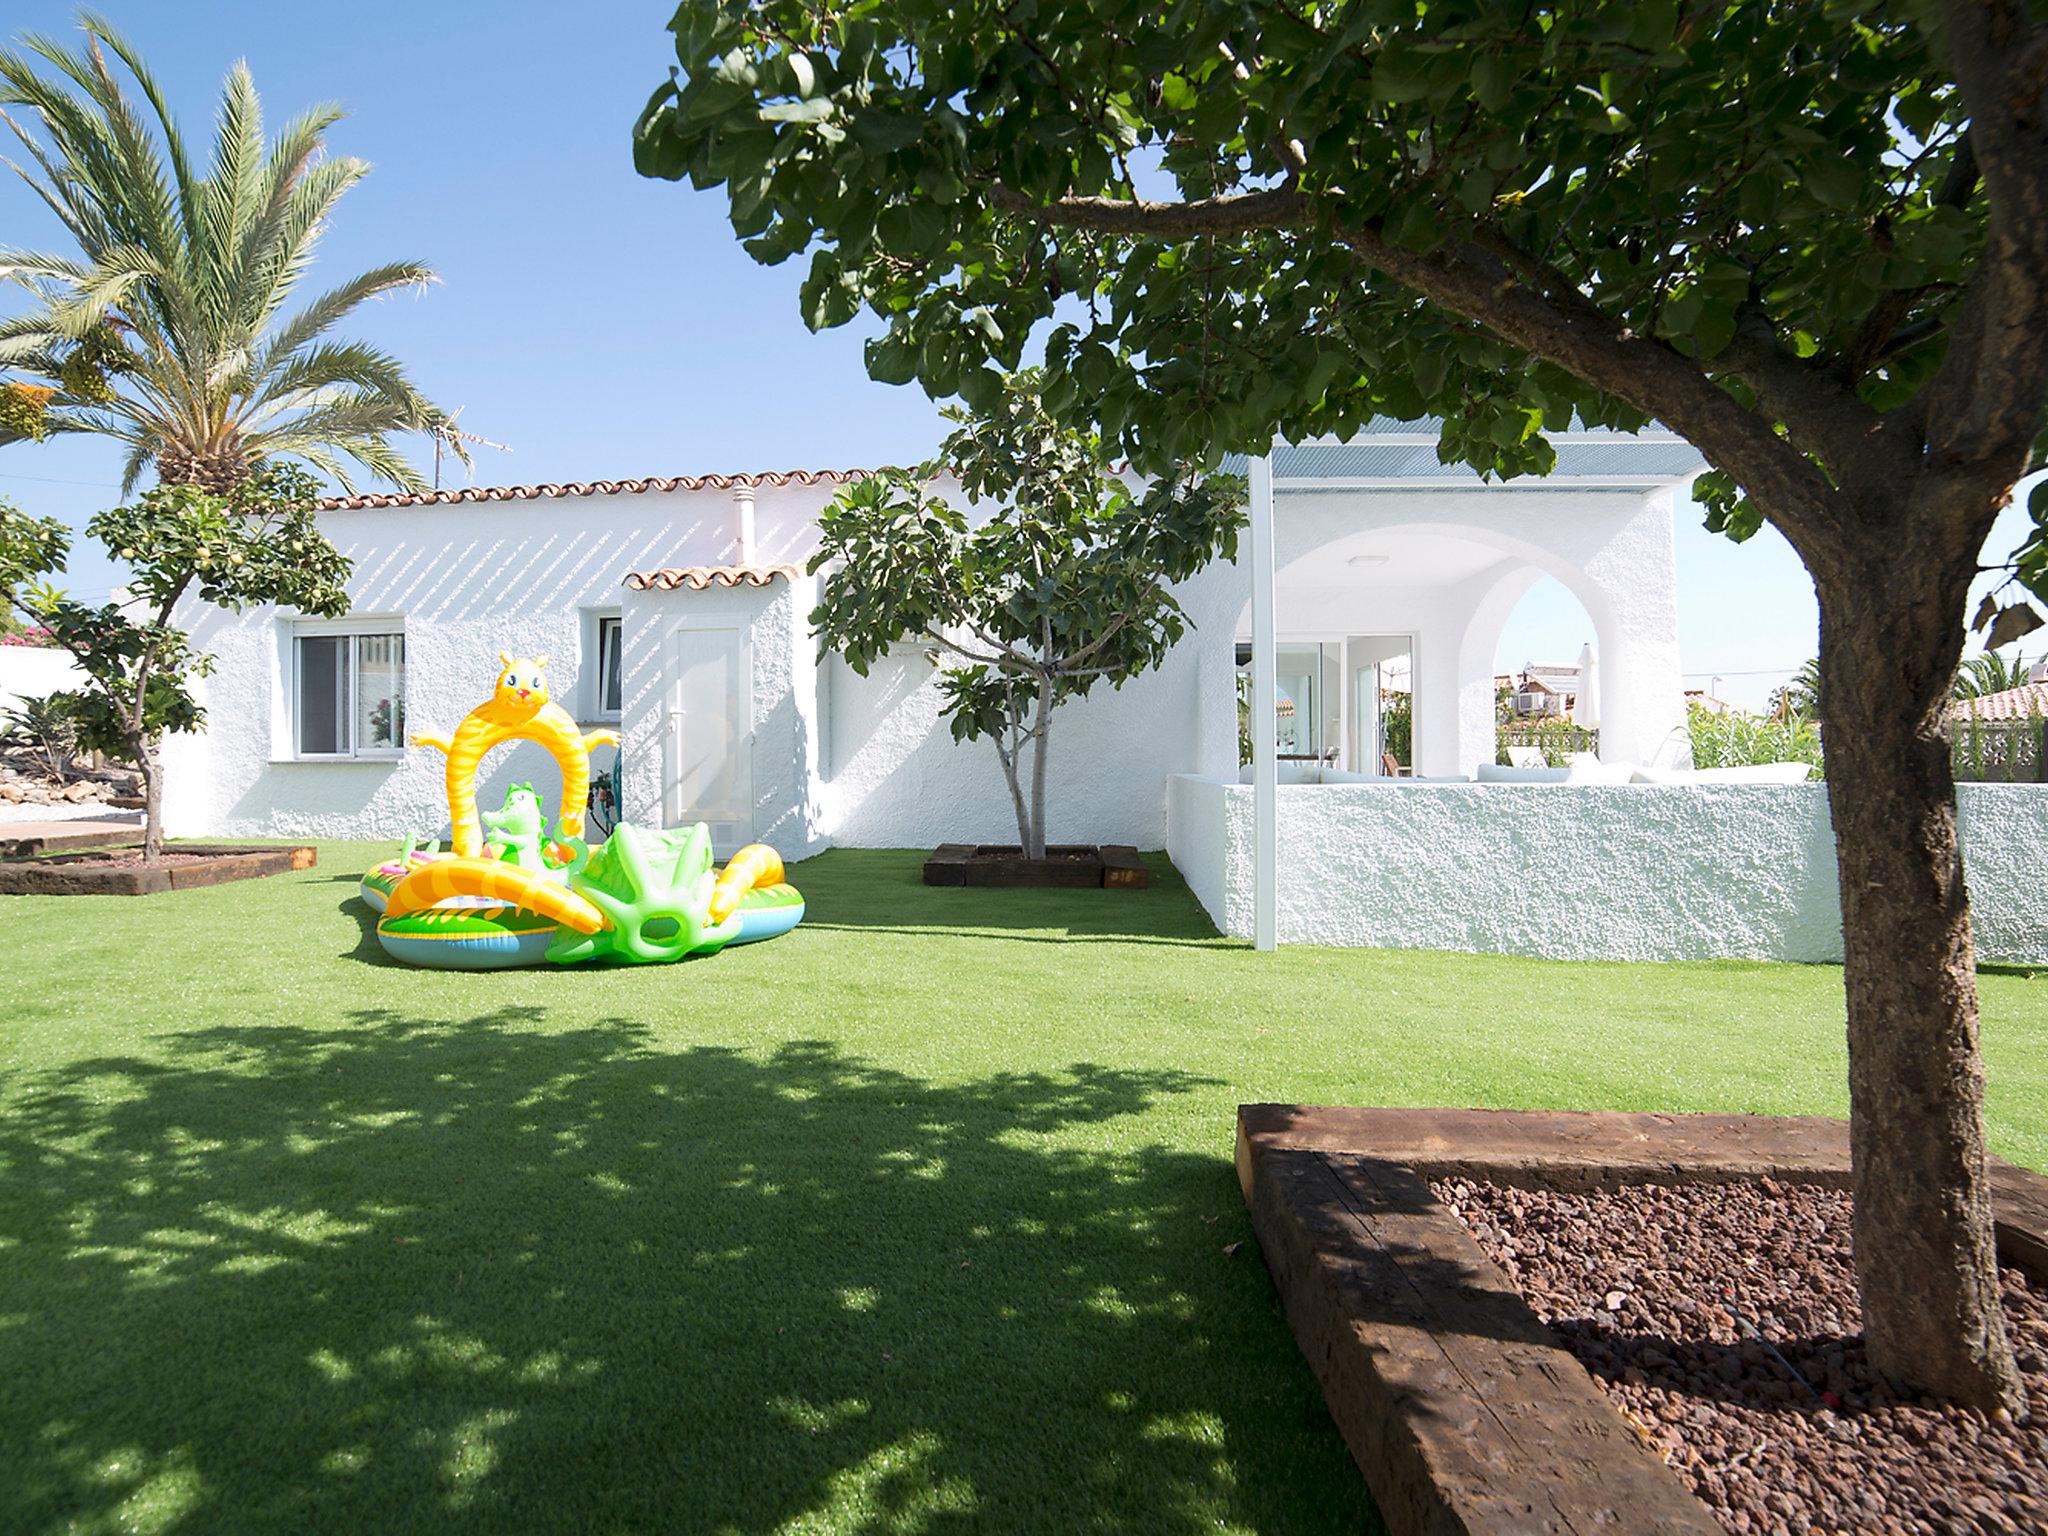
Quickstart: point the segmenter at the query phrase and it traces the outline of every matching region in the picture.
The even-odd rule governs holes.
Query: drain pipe
[[[755,561],[756,490],[751,484],[734,487],[733,496],[737,525],[737,564],[750,567]]]

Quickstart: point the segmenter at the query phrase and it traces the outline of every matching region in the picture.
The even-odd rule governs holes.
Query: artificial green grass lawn
[[[1232,1109],[1240,1100],[1842,1112],[1845,1100],[1839,971],[1797,966],[1564,964],[1439,954],[1290,949],[1265,957],[1219,939],[1167,867],[1150,893],[928,891],[912,854],[835,852],[796,868],[812,915],[791,937],[678,967],[464,975],[388,965],[353,901],[355,875],[387,845],[325,845],[312,872],[145,899],[0,897],[0,1530],[687,1530],[825,1532],[1371,1529],[1370,1504],[1277,1310],[1231,1172]],[[1982,980],[1993,1143],[2020,1162],[2048,1162],[2048,981],[2000,973]]]

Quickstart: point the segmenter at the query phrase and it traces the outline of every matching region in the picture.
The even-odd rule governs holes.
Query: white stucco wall
[[[1179,775],[1170,780],[1167,796],[1167,848],[1177,869],[1220,930],[1249,937],[1249,927],[1241,934],[1228,926],[1232,901],[1230,882],[1238,872],[1233,856],[1233,839],[1250,835],[1249,823],[1237,827],[1237,819],[1248,814],[1249,798],[1232,794],[1236,786],[1213,778]]]
[[[1278,795],[1282,943],[1441,949],[1554,957],[1659,960],[1723,957],[1815,961],[1839,960],[1841,943],[1834,851],[1824,786],[1358,785],[1282,786]],[[1990,962],[2048,963],[2048,786],[1966,784],[1959,789],[1962,831],[1980,958]],[[1252,933],[1252,793],[1245,785],[1176,780],[1169,790],[1170,855],[1221,930],[1242,938]]]
[[[12,708],[24,697],[40,697],[53,692],[78,688],[86,681],[85,674],[68,652],[49,647],[0,646],[0,710]]]
[[[490,691],[500,650],[548,654],[554,696],[586,723],[596,723],[590,616],[608,611],[624,618],[623,735],[626,816],[650,824],[660,819],[664,699],[662,635],[676,622],[746,623],[753,653],[755,834],[795,858],[829,843],[916,848],[948,840],[1015,840],[1015,821],[992,746],[955,743],[939,713],[935,668],[910,645],[862,679],[834,657],[819,662],[806,618],[815,600],[811,577],[760,588],[628,592],[626,571],[738,560],[737,513],[730,492],[705,491],[328,512],[322,526],[354,563],[352,620],[394,619],[406,633],[409,729],[448,731]],[[385,837],[438,833],[447,825],[442,755],[412,747],[397,760],[293,761],[290,730],[291,616],[267,608],[234,615],[195,604],[183,616],[217,668],[194,686],[210,715],[207,732],[167,743],[166,825],[172,834]],[[1241,600],[1241,575],[1216,566],[1184,592],[1192,633],[1158,672],[1059,710],[1051,743],[1049,832],[1054,840],[1164,845],[1164,783],[1172,773],[1235,767],[1230,615]],[[755,562],[802,565],[816,548],[815,516],[832,488],[761,488],[755,505]],[[553,805],[557,776],[540,749],[516,743],[488,759],[478,798],[489,807],[514,780],[533,779]]]
[[[399,619],[406,637],[409,728],[447,732],[490,692],[500,651],[547,655],[554,696],[581,720],[595,718],[586,615],[624,609],[623,573],[633,569],[735,559],[735,521],[730,497],[718,491],[325,512],[321,525],[355,567],[349,586],[354,619]],[[196,603],[182,615],[218,665],[196,688],[210,715],[206,733],[167,742],[166,827],[174,835],[261,835],[385,837],[437,832],[447,825],[442,754],[410,747],[398,761],[293,761],[290,748],[290,617],[266,607],[235,616]],[[765,560],[787,559],[829,490],[763,491],[757,519]],[[489,807],[515,779],[532,778],[553,805],[558,788],[552,764],[539,749],[519,743],[491,755],[480,788],[480,802]]]

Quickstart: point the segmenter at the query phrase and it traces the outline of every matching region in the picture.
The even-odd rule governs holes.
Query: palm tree
[[[417,391],[396,359],[374,347],[330,338],[334,327],[366,300],[436,281],[427,266],[402,261],[364,273],[294,309],[288,307],[339,198],[367,174],[364,161],[322,155],[325,132],[342,114],[333,106],[312,109],[266,145],[260,103],[247,67],[238,61],[225,80],[210,164],[197,168],[162,91],[133,47],[100,18],[86,17],[82,49],[33,35],[0,52],[0,114],[32,162],[14,167],[63,223],[79,249],[75,257],[0,248],[0,281],[11,277],[36,295],[28,310],[0,321],[0,368],[19,376],[0,385],[0,443],[59,432],[95,433],[128,443],[124,495],[153,467],[160,481],[231,490],[266,457],[299,459],[352,488],[352,469],[413,489],[423,482],[390,439],[407,431],[434,434],[462,456],[445,414]],[[132,101],[109,63],[109,53],[124,66],[142,100]]]
[[[1987,652],[1965,660],[1960,664],[1951,692],[1951,699],[1958,701],[1973,699],[2019,687],[2026,683],[2029,669],[2035,664],[2016,652],[2010,657],[1996,651]]]
[[[1790,681],[1773,692],[1769,704],[1770,712],[1784,718],[1798,716],[1817,720],[1819,716],[1819,664],[1817,658],[1810,658],[1793,676]]]

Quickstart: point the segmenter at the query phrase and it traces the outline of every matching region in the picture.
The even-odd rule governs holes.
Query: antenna
[[[439,490],[441,483],[441,471],[444,452],[453,452],[467,467],[470,462],[466,445],[474,444],[509,453],[513,451],[510,446],[458,428],[456,424],[466,407],[458,408],[429,429],[434,441],[434,489]]]

